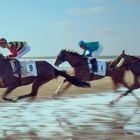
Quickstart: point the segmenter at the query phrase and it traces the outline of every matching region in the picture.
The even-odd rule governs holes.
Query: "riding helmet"
[[[80,42],[79,40],[79,46],[83,46],[85,43],[85,42],[81,40]]]

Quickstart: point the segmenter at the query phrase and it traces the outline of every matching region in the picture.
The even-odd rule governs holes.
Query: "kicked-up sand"
[[[91,82],[91,88],[80,88],[73,86],[64,94],[60,97],[56,99],[51,98],[57,87],[61,83],[63,79],[59,77],[57,80],[53,80],[43,86],[39,89],[37,97],[34,100],[28,99],[21,100],[15,103],[11,103],[1,100],[0,101],[0,111],[1,109],[0,118],[0,140],[140,140],[140,109],[134,96],[130,95],[124,98],[113,106],[108,105],[111,101],[124,92],[126,89],[120,87],[121,92],[116,93],[112,91],[112,83],[109,77],[106,78],[99,80]],[[19,95],[30,92],[31,85],[27,86],[18,88],[9,95],[10,98],[13,98]],[[133,79],[129,72],[125,77],[129,84],[131,84]],[[136,90],[134,93],[140,97],[139,93],[140,90]],[[6,89],[0,89],[1,93]]]

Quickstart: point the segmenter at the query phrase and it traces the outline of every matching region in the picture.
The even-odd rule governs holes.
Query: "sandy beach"
[[[73,86],[63,95],[57,99],[52,99],[51,97],[60,83],[62,82],[63,78],[59,77],[57,80],[53,80],[41,87],[35,100],[31,100],[27,99],[21,100],[16,103],[9,103],[1,99],[0,102],[1,113],[0,118],[1,118],[0,133],[1,131],[0,140],[55,140],[118,140],[139,140],[140,138],[139,131],[140,133],[140,127],[139,116],[140,110],[135,98],[131,96],[127,97],[115,105],[110,107],[109,102],[118,96],[121,93],[114,93],[112,90],[112,83],[110,78],[106,77],[100,80],[94,81],[91,82],[91,88],[80,88]],[[30,91],[31,85],[18,88],[9,95],[10,98],[14,98],[18,95],[22,95]],[[131,73],[127,73],[125,77],[129,84],[131,84],[133,79]],[[0,89],[1,93],[6,89]]]
[[[67,91],[63,96],[69,96],[79,94],[92,93],[92,94],[96,93],[100,94],[102,92],[108,91],[112,91],[113,85],[112,81],[110,77],[105,77],[105,78],[98,80],[92,81],[90,82],[91,86],[91,88],[80,88],[72,85]],[[45,97],[51,97],[54,93],[59,85],[60,85],[64,78],[63,77],[59,77],[56,79],[52,80],[49,82],[43,85],[39,90],[36,98],[38,99],[41,98],[43,99]],[[19,87],[9,94],[9,97],[13,97],[12,98],[25,93],[29,93],[31,89],[31,83],[30,85]],[[131,72],[127,72],[124,78],[128,85],[131,85],[133,81],[133,74],[132,76]],[[5,91],[5,89],[0,89],[1,93]],[[120,87],[122,86],[121,84]]]

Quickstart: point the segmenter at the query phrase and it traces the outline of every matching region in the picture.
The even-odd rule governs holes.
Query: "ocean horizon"
[[[20,59],[56,59],[57,56],[30,56],[32,57],[26,56],[28,57],[23,57]],[[118,56],[99,56],[99,59],[113,59]]]

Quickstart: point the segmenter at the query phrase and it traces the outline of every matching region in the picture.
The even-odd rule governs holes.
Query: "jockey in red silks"
[[[21,83],[21,67],[20,62],[16,59],[19,59],[20,58],[28,52],[30,51],[30,46],[24,41],[25,42],[20,41],[6,42],[8,41],[4,38],[0,38],[0,46],[3,48],[8,48],[6,49],[10,50],[11,54],[5,57],[7,59],[14,59],[15,66],[16,68],[14,72],[14,73],[19,75],[19,86]]]
[[[20,41],[6,42],[8,41],[4,38],[0,38],[0,46],[3,48],[8,48],[6,49],[10,50],[11,54],[5,57],[8,58],[15,58],[19,59],[20,58],[28,52],[30,51],[30,46],[26,43],[28,42],[23,41],[25,42]]]

